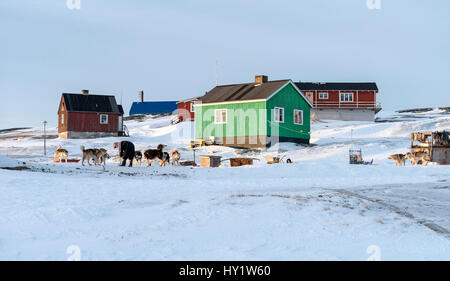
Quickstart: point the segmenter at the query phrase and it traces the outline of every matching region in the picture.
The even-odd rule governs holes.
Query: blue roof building
[[[177,110],[177,101],[155,101],[151,102],[133,102],[133,103],[130,110],[129,115],[148,114],[165,114],[172,113]]]

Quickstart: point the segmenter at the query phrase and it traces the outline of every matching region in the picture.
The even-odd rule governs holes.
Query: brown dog
[[[415,152],[413,153],[407,153],[405,157],[407,158],[405,159],[411,159],[412,164],[414,165],[423,164],[428,165],[428,164],[431,160],[429,157],[428,153],[424,152]]]
[[[67,164],[68,155],[68,151],[64,149],[61,148],[61,145],[59,145],[57,150],[56,151],[54,155],[54,159],[64,159]]]
[[[396,166],[405,166],[406,164],[406,158],[405,154],[393,154],[388,157],[388,159],[390,159],[394,161]]]
[[[179,161],[181,157],[180,153],[175,149],[173,150],[172,151],[172,165],[179,165]]]
[[[147,162],[148,166],[151,166],[152,161],[157,160],[164,161],[164,157],[163,150],[165,146],[161,144],[159,144],[157,148],[158,149],[151,149],[147,150],[144,152],[144,156]]]
[[[97,162],[97,153],[96,149],[85,149],[85,147],[84,146],[80,146],[80,148],[82,152],[82,166],[84,166],[84,162],[86,159],[90,167],[91,166],[92,166],[90,162],[91,158],[92,159],[94,164],[98,163]]]
[[[98,149],[94,149],[96,153],[96,164],[101,165],[102,163],[104,167],[106,163],[106,160],[110,158],[109,154],[108,154],[106,149],[102,148]]]

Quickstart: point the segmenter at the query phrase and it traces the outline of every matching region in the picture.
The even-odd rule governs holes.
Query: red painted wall
[[[84,132],[118,132],[118,120],[119,114],[108,114],[108,124],[100,124],[100,113],[73,112],[68,112],[68,126],[67,131]]]
[[[191,112],[191,104],[195,103],[193,102],[195,101],[188,101],[184,102],[179,102],[178,105],[178,118],[182,121],[194,121],[194,112]]]
[[[313,94],[313,104],[315,108],[372,108],[376,107],[376,91],[302,91],[307,97],[309,92]],[[340,93],[353,93],[353,102],[340,102]],[[328,99],[319,99],[319,93],[328,93]]]

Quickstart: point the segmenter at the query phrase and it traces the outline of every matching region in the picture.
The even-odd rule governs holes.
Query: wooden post
[[[44,130],[44,156],[46,156],[46,125],[48,122],[44,120],[43,122]]]

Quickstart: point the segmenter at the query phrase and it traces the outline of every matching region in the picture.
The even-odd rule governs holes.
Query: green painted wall
[[[284,137],[310,139],[310,106],[300,95],[296,89],[290,83],[274,96],[267,101],[267,109],[268,123],[272,125],[267,127],[267,135],[271,136],[273,130],[274,134],[276,132],[270,127],[279,125],[279,136]],[[274,114],[273,109],[276,107],[280,107],[284,108],[284,123],[274,123]],[[294,124],[294,109],[303,110],[303,125]]]
[[[195,106],[195,137],[206,139],[211,136],[218,137],[236,137],[265,135],[270,136],[274,134],[282,137],[310,139],[310,107],[291,84],[288,84],[274,96],[266,101],[222,104],[212,105]],[[214,119],[215,109],[227,109],[228,119],[226,124],[215,124]],[[273,111],[274,107],[284,107],[284,123],[273,123]],[[294,109],[303,110],[303,125],[294,124]],[[276,130],[272,129],[271,126],[278,126],[280,132],[276,134]]]
[[[266,101],[254,102],[236,103],[212,105],[195,106],[195,134],[196,138],[202,138],[206,139],[211,136],[218,137],[236,137],[266,135],[267,129],[267,118]],[[214,113],[216,109],[227,109],[227,124],[214,124]]]

